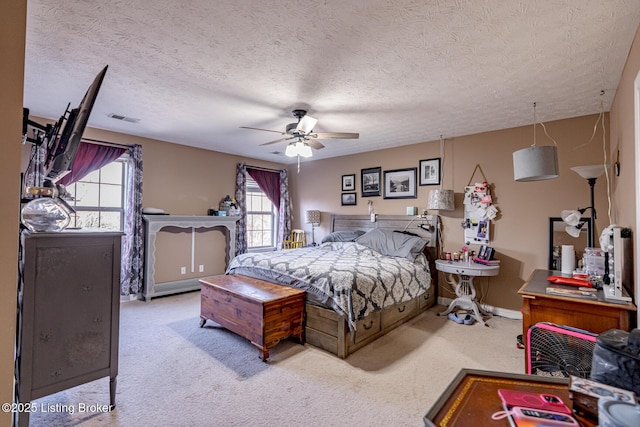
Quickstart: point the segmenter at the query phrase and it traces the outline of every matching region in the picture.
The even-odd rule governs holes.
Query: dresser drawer
[[[409,301],[396,304],[383,311],[381,317],[381,325],[383,329],[389,328],[391,326],[408,318],[415,316],[418,311],[418,303],[415,298]]]

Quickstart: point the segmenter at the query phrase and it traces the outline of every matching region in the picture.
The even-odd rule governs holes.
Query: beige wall
[[[615,220],[618,224],[630,227],[634,230],[634,241],[636,261],[634,271],[638,271],[640,265],[637,260],[640,253],[637,212],[638,197],[637,156],[638,143],[636,142],[635,127],[635,121],[640,114],[634,105],[634,96],[635,92],[634,83],[640,73],[640,32],[637,32],[630,51],[611,109],[611,138],[612,154],[615,158],[618,149],[620,153],[621,172],[613,188],[613,196],[616,208],[616,215]],[[635,278],[636,296],[640,294],[640,285],[637,272]],[[640,324],[640,314],[638,318]]]
[[[87,127],[83,137],[123,144],[138,144],[142,145],[143,161],[143,207],[159,208],[172,215],[206,215],[209,208],[218,209],[219,202],[227,195],[235,195],[235,172],[237,163],[244,161],[250,165],[281,169],[284,165],[268,162],[144,138]],[[195,273],[190,273],[191,257],[191,233],[184,230],[176,229],[159,232],[157,242],[155,282],[159,283],[182,280],[223,273],[225,266],[225,235],[216,230],[206,233],[197,233],[195,257],[196,269]],[[196,267],[202,263],[205,267],[204,274],[198,272]],[[48,123],[47,119],[32,117],[37,123]],[[180,274],[180,267],[187,265],[187,275]],[[29,150],[23,150],[23,165],[27,164],[24,158]]]
[[[206,215],[209,208],[218,209],[219,202],[227,195],[235,196],[235,173],[237,163],[244,161],[250,165],[281,169],[282,165],[206,150],[94,129],[87,129],[84,137],[113,142],[129,144],[141,144],[143,154],[143,206],[159,208],[173,215]],[[225,266],[225,236],[218,231],[197,234],[195,255],[196,271],[191,274],[191,234],[181,230],[176,230],[172,233],[162,231],[158,234],[155,283],[175,281],[223,273]],[[196,267],[200,264],[204,264],[205,272],[200,274]],[[181,266],[187,266],[187,275],[180,274]]]
[[[84,137],[124,144],[141,144],[143,154],[143,206],[159,208],[176,215],[205,215],[210,207],[218,207],[219,203],[227,194],[233,196],[235,191],[235,172],[237,163],[243,161],[250,165],[281,169],[283,165],[232,155],[113,132],[90,128],[85,131]]]
[[[17,288],[17,260],[20,184],[20,145],[22,120],[26,13],[26,1],[7,1],[3,0],[0,7],[0,51],[2,55],[0,62],[0,120],[0,145],[2,149],[2,167],[0,167],[0,181],[3,187],[2,203],[0,205],[0,233],[3,237],[0,244],[0,403],[12,402],[13,396],[14,348],[15,340]],[[11,424],[11,414],[3,411],[0,414],[0,425],[6,426]]]
[[[502,260],[501,273],[484,286],[486,303],[493,306],[518,310],[521,302],[516,292],[532,271],[537,268],[546,268],[548,255],[548,217],[559,216],[561,209],[589,206],[589,186],[578,175],[568,169],[572,166],[602,162],[601,127],[589,146],[576,150],[577,146],[590,140],[597,115],[545,123],[550,135],[558,142],[561,177],[550,181],[519,183],[513,182],[512,152],[533,143],[533,125],[446,140],[443,185],[456,191],[456,212],[441,212],[444,234],[444,249],[454,251],[463,247],[461,195],[476,165],[480,165],[493,189],[494,202],[500,210],[500,219],[493,224],[492,243]],[[372,200],[375,211],[380,214],[405,214],[407,206],[416,206],[420,210],[425,209],[428,190],[434,186],[418,186],[418,199],[387,200],[382,197],[362,198],[360,194],[360,169],[381,166],[383,170],[417,167],[420,159],[440,157],[440,141],[431,141],[418,144],[325,160],[303,162],[299,174],[295,165],[289,165],[294,225],[311,233],[310,225],[304,223],[304,210],[319,209],[322,213],[322,222],[316,230],[316,242],[328,232],[328,221],[331,213],[367,214],[367,202]],[[283,166],[215,152],[89,128],[85,137],[120,143],[140,143],[143,148],[144,186],[144,206],[159,207],[172,214],[205,215],[208,208],[215,207],[226,194],[234,194],[235,165],[242,160],[250,164],[275,168]],[[190,237],[181,232],[159,237],[159,244],[166,243],[157,253],[161,262],[157,262],[156,282],[161,282],[191,278],[177,273],[185,261],[179,257],[190,249]],[[356,174],[358,197],[357,206],[340,206],[341,178],[343,174]],[[602,177],[596,185],[596,205],[599,213],[596,232],[609,224],[607,217],[606,181]],[[224,260],[224,247],[219,245],[207,245],[212,252],[206,251],[207,273],[216,274],[223,271],[219,260]],[[537,144],[552,144],[538,128]],[[212,233],[213,242],[223,243],[220,233]],[[472,181],[481,180],[478,173]]]
[[[464,186],[468,184],[476,164],[480,165],[493,191],[494,202],[500,210],[500,217],[493,225],[491,245],[495,247],[502,262],[500,275],[491,279],[485,295],[487,304],[498,307],[519,310],[522,301],[516,292],[535,268],[546,268],[548,257],[548,218],[559,216],[562,209],[574,209],[590,205],[589,187],[587,182],[568,169],[573,166],[602,163],[602,135],[600,126],[593,142],[583,149],[574,149],[590,140],[597,115],[545,123],[549,133],[558,143],[560,177],[549,181],[518,183],[513,180],[512,152],[533,144],[533,125],[450,139],[445,142],[444,187],[456,191],[456,210],[452,212],[441,212],[444,234],[444,250],[458,251],[463,245],[461,200]],[[294,225],[310,231],[310,225],[304,223],[304,211],[308,209],[322,210],[321,225],[316,230],[316,242],[328,232],[330,213],[368,214],[368,201],[372,201],[378,214],[406,214],[406,206],[417,206],[419,210],[425,209],[428,190],[437,187],[429,186],[418,187],[418,199],[389,200],[378,197],[361,198],[361,168],[381,166],[383,171],[401,168],[418,167],[420,159],[440,157],[440,141],[432,141],[413,145],[349,156],[303,163],[299,175],[291,166],[292,194],[295,218]],[[358,197],[357,206],[340,206],[341,178],[343,174],[356,174]],[[606,181],[601,179],[596,183],[597,233],[608,224],[607,216]],[[551,144],[538,126],[537,145]],[[477,174],[472,182],[482,180],[481,175]],[[539,114],[544,111],[540,105]]]

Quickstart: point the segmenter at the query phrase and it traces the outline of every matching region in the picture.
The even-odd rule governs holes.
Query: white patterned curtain
[[[282,242],[287,239],[290,234],[292,221],[291,214],[291,209],[288,184],[288,174],[286,169],[282,169],[280,172],[280,199],[279,222],[279,231],[277,243],[277,249],[282,249]]]
[[[121,295],[125,296],[132,295],[139,295],[142,291],[144,267],[144,248],[142,206],[142,184],[143,178],[142,155],[142,149],[140,145],[134,145],[129,148],[129,158],[126,165],[127,169],[125,190],[124,223],[124,234],[122,244],[121,279]]]
[[[237,164],[236,175],[235,197],[240,213],[240,218],[236,224],[236,251],[235,255],[241,254],[247,252],[246,219],[247,212],[246,209],[246,166],[244,162]]]

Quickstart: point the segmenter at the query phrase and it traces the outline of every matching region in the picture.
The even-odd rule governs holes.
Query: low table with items
[[[304,342],[305,291],[240,275],[219,275],[200,280],[201,286],[201,328],[209,319],[247,339],[260,350],[260,358],[265,361],[269,356],[269,350],[282,340],[291,337],[297,338],[300,343]]]
[[[486,326],[483,320],[482,314],[486,314],[477,303],[475,299],[476,293],[473,283],[474,277],[481,277],[496,276],[499,272],[499,265],[489,266],[471,262],[458,261],[436,260],[436,269],[442,272],[447,273],[454,274],[458,276],[455,289],[456,297],[444,312],[439,313],[439,315],[447,315],[457,307],[467,310],[471,310],[476,320],[481,324]]]
[[[491,418],[493,414],[504,410],[498,394],[498,389],[509,389],[526,392],[552,394],[560,397],[567,406],[571,407],[569,380],[565,378],[557,378],[466,369],[462,369],[423,418],[427,427],[437,426],[444,427],[493,426],[509,426],[509,419],[495,420]],[[574,414],[574,416],[583,427],[596,426],[596,423],[589,419]]]

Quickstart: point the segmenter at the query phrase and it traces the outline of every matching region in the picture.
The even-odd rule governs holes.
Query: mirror
[[[591,218],[582,217],[580,221],[585,223],[580,232],[579,236],[574,238],[565,231],[567,224],[559,217],[549,217],[549,247],[548,270],[561,270],[561,249],[562,245],[573,245],[576,256],[576,268],[578,265],[578,261],[582,259],[585,249],[588,245],[592,231]]]

